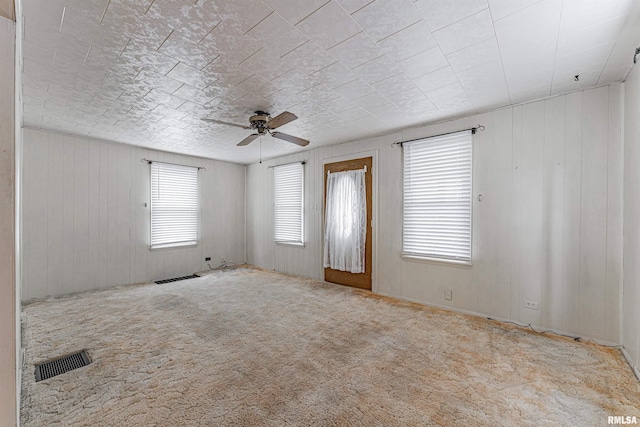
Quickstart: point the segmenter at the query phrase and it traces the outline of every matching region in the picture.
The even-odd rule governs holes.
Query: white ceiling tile
[[[271,14],[274,11],[262,1],[250,0],[234,0],[232,1],[226,1],[214,2],[217,7],[216,11],[222,18],[222,22],[229,28],[233,28],[243,33],[247,32]]]
[[[203,71],[189,66],[183,63],[179,63],[165,76],[197,88],[203,89],[213,82]]]
[[[479,43],[495,36],[494,28],[489,9],[484,10],[439,30],[433,33],[442,51],[446,54],[454,52]]]
[[[388,78],[373,84],[373,86],[377,91],[386,96],[390,98],[396,93],[401,93],[406,91],[413,90],[417,88],[413,80],[411,79],[404,73],[397,74]]]
[[[577,51],[586,50],[593,47],[607,43],[613,45],[618,38],[625,24],[626,16],[620,16],[618,17],[599,22],[590,26],[581,28],[572,32],[561,31],[558,40],[558,55],[565,56]]]
[[[547,53],[555,51],[557,45],[561,13],[561,2],[554,0],[543,0],[524,10],[515,13],[502,20],[495,22],[495,30],[498,43],[503,58],[508,58],[512,60],[526,60],[529,54],[542,52]]]
[[[325,49],[328,49],[338,44],[362,31],[360,27],[344,9],[334,1],[330,1],[312,14],[296,25],[299,30],[316,43]]]
[[[422,91],[416,87],[413,88],[402,92],[397,92],[392,94],[388,97],[395,105],[403,109],[412,108],[413,104],[429,101]]]
[[[460,72],[474,69],[488,62],[494,62],[501,61],[501,57],[496,38],[492,38],[483,42],[455,52],[445,56],[455,72]]]
[[[421,20],[414,24],[392,35],[377,42],[379,49],[388,56],[396,61],[400,61],[437,46],[437,43],[425,22]]]
[[[50,0],[50,1],[39,2],[33,1],[24,1],[22,5],[23,14],[27,19],[29,21],[33,21],[29,26],[33,25],[34,27],[59,30],[62,24],[64,5],[59,2]],[[27,25],[25,25],[25,30],[27,29]]]
[[[286,73],[292,69],[295,68],[291,60],[287,60],[276,55],[266,49],[262,49],[237,66],[247,72],[254,72],[267,80],[272,80]]]
[[[458,0],[454,1],[446,0],[417,0],[415,4],[417,8],[421,13],[432,32],[452,24],[477,13],[488,7],[487,0]]]
[[[203,69],[219,55],[219,52],[212,46],[205,43],[197,43],[183,36],[179,32],[174,31],[159,48],[158,52],[164,55],[178,60],[192,67],[199,69]]]
[[[376,93],[375,89],[370,85],[366,83],[363,80],[359,79],[352,82],[346,84],[335,89],[337,93],[348,99],[355,100],[371,94]]]
[[[532,5],[541,1],[542,0],[489,0],[489,5],[491,12],[493,20],[497,21],[506,17],[512,14],[520,11]],[[560,2],[561,0],[557,0]]]
[[[153,22],[162,22],[163,26],[167,26],[174,30],[178,30],[184,36],[198,42],[216,25],[222,20],[217,13],[216,3],[211,2],[202,2],[202,4],[214,6],[206,8],[204,11],[202,5],[198,6],[191,0],[154,0],[144,15]],[[203,12],[207,14],[205,19]]]
[[[354,81],[358,79],[358,77],[355,73],[339,62],[336,62],[312,74],[311,77],[315,79],[320,83],[324,83],[328,87],[332,89]]]
[[[350,100],[345,98],[340,95],[336,94],[337,96],[330,100],[321,103],[321,105],[330,111],[334,113],[340,113],[344,111],[352,109],[358,105],[354,100]]]
[[[294,0],[265,0],[263,1],[293,25],[295,25],[328,2],[328,0],[308,0],[304,1]]]
[[[30,40],[23,40],[23,52],[24,50],[23,58],[31,60],[37,63],[40,63],[46,65],[52,65],[54,57],[56,51],[42,46]]]
[[[348,13],[352,14],[369,4],[375,0],[337,0],[341,5]]]
[[[468,98],[460,83],[457,82],[450,85],[439,88],[431,91],[426,94],[433,104],[443,112],[448,113],[456,113],[460,111],[469,112],[474,111],[474,107]]]
[[[277,78],[272,80],[271,83],[281,89],[286,91],[288,93],[298,93],[318,84],[319,80],[317,76],[311,76],[306,73],[294,69]]]
[[[179,81],[163,75],[154,72],[145,68],[140,72],[136,78],[136,81],[145,85],[148,85],[154,88],[162,90],[168,93],[172,93],[178,89],[184,83]]]
[[[109,2],[109,0],[64,0],[63,2],[66,7],[78,12],[84,15],[89,19],[94,20],[98,22],[104,13]]]
[[[263,48],[262,40],[246,35],[240,30],[227,21],[223,21],[204,38],[199,44],[205,46],[207,49],[214,50],[224,57],[228,62],[241,63]]]
[[[470,69],[456,72],[456,75],[466,94],[471,102],[478,110],[482,109],[493,108],[509,104],[510,100],[509,94],[501,62],[499,59],[479,65],[474,69]]]
[[[260,40],[265,49],[274,55],[280,57],[292,51],[303,44],[309,39],[305,36],[277,13],[273,13],[266,18],[250,30],[247,35]]]
[[[374,84],[380,81],[403,72],[402,68],[397,63],[386,56],[381,56],[355,68],[352,70],[361,78],[370,84]]]
[[[132,68],[137,67],[146,67],[160,74],[165,74],[178,64],[179,60],[162,54],[157,52],[155,48],[151,48],[137,39],[132,39],[127,45],[119,57]],[[93,48],[89,54],[89,60],[95,56],[98,52]]]
[[[386,105],[391,104],[390,100],[384,96],[376,92],[371,94],[357,99],[354,101],[360,106],[370,111],[371,109],[379,107]]]
[[[300,71],[308,74],[312,74],[321,70],[333,64],[337,63],[336,59],[324,50],[320,48],[313,41],[309,41],[296,49],[280,58],[281,63],[285,63],[289,66],[294,67]]]
[[[261,97],[266,97],[272,93],[276,92],[278,88],[266,79],[262,78],[258,75],[254,75],[237,85],[238,88],[248,93],[263,96]]]
[[[446,58],[441,52],[440,48],[436,47],[409,58],[401,62],[401,64],[407,76],[412,79],[429,73],[447,66],[449,65]]]
[[[418,77],[414,81],[416,86],[425,93],[438,88],[449,85],[458,81],[456,76],[451,67],[445,67],[428,74]]]
[[[378,0],[369,4],[356,12],[351,16],[360,24],[375,42],[381,40],[419,21],[420,17],[416,8],[412,0]]]
[[[328,52],[341,62],[345,66],[352,69],[371,60],[381,56],[381,54],[375,43],[370,39],[366,33],[362,32],[327,50]]]
[[[554,74],[560,72],[570,77],[580,73],[584,70],[595,66],[602,70],[614,47],[615,43],[607,43],[596,46],[583,50],[574,51],[565,56],[558,55],[555,64]]]
[[[100,24],[105,30],[106,33],[113,34],[120,34],[130,37],[135,37],[154,49],[157,49],[173,30],[169,25],[163,22],[160,18],[147,15],[145,13],[149,5],[142,2],[132,2],[125,0],[111,0],[103,17]]]
[[[187,37],[197,42],[199,42],[218,25],[222,22],[223,16],[220,9],[220,3],[208,1],[206,2],[198,2],[187,10],[179,19],[179,26],[174,29],[180,32]]]
[[[626,17],[630,11],[633,4],[633,0],[564,0],[562,4],[562,32],[572,32],[587,27],[591,27],[602,22],[618,17]]]

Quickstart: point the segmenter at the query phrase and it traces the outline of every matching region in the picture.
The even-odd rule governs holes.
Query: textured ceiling
[[[311,140],[310,148],[357,139],[402,128],[620,80],[629,72],[640,25],[638,1],[624,0],[232,0],[23,0],[24,24],[24,125],[182,153],[243,163],[257,162],[260,154],[259,140],[246,147],[235,147],[250,131],[201,121],[202,116],[246,125],[253,110],[265,110],[275,115],[287,109],[300,117],[278,130]],[[270,157],[294,152],[302,148],[266,136],[262,142],[262,156]]]

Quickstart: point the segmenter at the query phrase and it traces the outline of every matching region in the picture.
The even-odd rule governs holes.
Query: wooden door
[[[365,272],[357,274],[336,270],[329,268],[324,268],[324,280],[330,282],[359,288],[371,290],[372,286],[372,229],[371,225],[372,215],[372,157],[358,159],[328,164],[325,164],[324,171],[324,193],[325,207],[324,211],[326,216],[326,202],[327,172],[337,172],[362,169],[366,166],[365,180],[366,192],[367,226],[365,246]]]

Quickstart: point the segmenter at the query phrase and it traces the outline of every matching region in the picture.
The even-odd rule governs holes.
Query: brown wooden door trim
[[[366,194],[367,204],[367,232],[365,248],[365,273],[357,274],[335,270],[328,268],[324,268],[324,280],[326,281],[369,290],[372,290],[372,273],[373,265],[372,260],[373,238],[372,222],[373,208],[373,181],[372,177],[373,161],[372,157],[362,158],[324,164],[324,175],[323,182],[324,186],[323,209],[323,213],[322,217],[324,230],[324,224],[326,208],[326,191],[327,171],[337,172],[367,168],[365,175]],[[322,235],[322,244],[324,245],[324,231]]]

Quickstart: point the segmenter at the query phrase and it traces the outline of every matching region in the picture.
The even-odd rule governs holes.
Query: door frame
[[[379,149],[363,151],[332,157],[322,159],[322,171],[324,171],[324,166],[327,164],[351,160],[368,157],[372,157],[372,210],[371,214],[372,220],[372,251],[371,292],[378,293],[378,261],[377,257],[378,249],[378,233],[377,229],[378,221],[378,156]],[[325,216],[324,209],[325,204],[324,195],[324,175],[322,181],[323,189],[322,194],[322,213],[320,216],[322,222],[321,227],[322,232],[319,244],[320,263],[323,264],[322,258],[324,251],[324,230],[325,232],[324,221]],[[324,279],[324,268],[322,268],[322,276]]]

